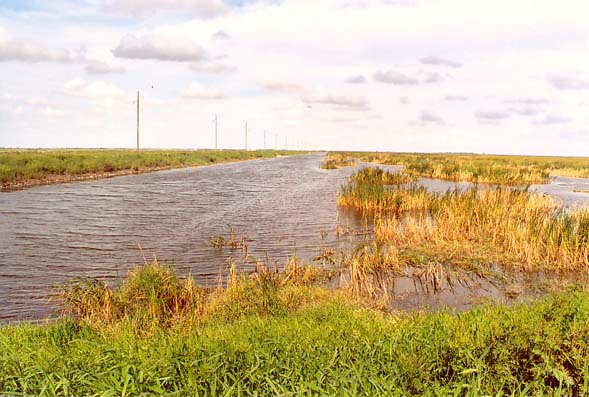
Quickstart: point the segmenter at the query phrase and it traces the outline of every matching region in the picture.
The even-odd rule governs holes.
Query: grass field
[[[589,158],[557,157],[485,155],[465,154],[429,154],[407,153],[377,153],[355,152],[335,152],[328,155],[335,159],[357,159],[361,161],[380,164],[397,165],[405,165],[407,173],[416,176],[449,180],[508,185],[522,185],[542,183],[546,183],[552,175],[579,177],[589,177]]]
[[[483,396],[585,396],[589,391],[589,293],[579,287],[543,299],[531,305],[486,306],[460,314],[444,312],[389,315],[361,306],[346,290],[321,287],[317,272],[300,266],[291,268],[280,274],[262,268],[248,277],[234,273],[228,277],[227,287],[210,290],[199,289],[189,280],[178,280],[171,269],[154,264],[135,271],[120,288],[110,289],[98,284],[72,285],[64,293],[68,309],[78,313],[78,320],[61,320],[45,325],[5,325],[0,328],[0,393],[43,396],[223,395],[262,396],[288,395]]]
[[[138,152],[133,150],[2,150],[0,154],[0,186],[2,190],[8,190],[48,183],[63,182],[74,180],[101,178],[117,175],[151,171],[160,169],[207,165],[227,162],[276,157],[278,155],[289,155],[297,152],[262,150],[255,151],[229,150],[218,151],[210,150],[187,151],[179,150],[143,150]]]

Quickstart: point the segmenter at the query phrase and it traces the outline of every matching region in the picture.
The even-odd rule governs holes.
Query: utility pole
[[[248,132],[247,127],[247,121],[245,124],[245,149],[247,152],[247,136]]]
[[[285,144],[284,148],[286,151],[288,147],[287,144],[288,137],[286,135],[285,137]]]
[[[275,150],[278,150],[278,136],[279,135],[275,134]]]
[[[136,113],[137,119],[136,123],[137,127],[137,151],[139,151],[139,144],[140,120],[140,93],[141,92],[137,91],[137,100],[136,98],[137,109]]]
[[[264,136],[263,134],[264,138],[264,150],[266,150],[266,130],[264,130]]]
[[[218,116],[219,115],[215,114],[215,150],[218,150]]]

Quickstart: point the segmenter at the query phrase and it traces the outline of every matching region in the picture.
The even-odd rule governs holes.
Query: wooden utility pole
[[[266,150],[266,130],[264,130],[264,136],[263,134],[264,138],[264,150]]]
[[[218,150],[218,116],[219,115],[215,114],[215,150]]]
[[[139,151],[140,143],[139,139],[140,125],[140,93],[141,92],[137,91],[137,97],[136,102],[137,106],[137,110],[136,114],[137,118],[136,124],[137,128],[137,151]]]
[[[247,127],[247,121],[245,124],[245,149],[247,152],[247,136],[248,132]]]

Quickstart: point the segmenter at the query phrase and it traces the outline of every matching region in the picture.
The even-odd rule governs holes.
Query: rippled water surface
[[[216,235],[228,236],[229,226],[247,239],[250,256],[284,263],[285,258],[294,254],[310,261],[324,245],[334,247],[348,244],[349,236],[338,240],[335,234],[337,224],[358,228],[363,223],[351,214],[337,210],[336,193],[341,185],[358,167],[329,170],[319,169],[324,154],[308,155],[168,171],[87,182],[45,186],[22,191],[0,194],[0,321],[46,318],[55,306],[47,301],[53,287],[75,277],[95,277],[113,280],[124,275],[129,268],[144,261],[139,245],[150,262],[155,256],[161,262],[174,263],[181,274],[193,273],[202,283],[213,284],[219,272],[224,270],[228,256],[240,256],[241,252],[215,249],[209,240]],[[553,195],[568,206],[589,203],[589,193],[575,191],[589,191],[589,180],[557,177],[551,184],[532,187],[540,192]],[[469,184],[423,179],[419,182],[434,191],[444,191],[453,187],[466,188]]]
[[[41,318],[50,314],[52,305],[45,302],[52,287],[77,276],[116,278],[125,274],[128,268],[144,261],[137,244],[141,245],[149,262],[156,256],[160,262],[173,262],[182,274],[190,272],[206,282],[213,282],[225,265],[226,257],[242,255],[227,249],[216,250],[209,241],[215,235],[228,235],[229,227],[244,235],[249,245],[249,254],[254,257],[282,261],[296,252],[299,257],[310,259],[317,254],[322,244],[322,231],[326,232],[325,244],[336,245],[335,230],[337,223],[355,225],[356,219],[337,212],[336,191],[354,169],[324,170],[319,168],[324,155],[308,155],[167,171],[88,182],[45,186],[0,195],[0,319],[7,320]]]

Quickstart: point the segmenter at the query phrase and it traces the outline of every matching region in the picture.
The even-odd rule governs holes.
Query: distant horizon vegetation
[[[323,148],[317,149],[287,149],[281,148],[277,149],[271,148],[260,148],[254,147],[246,149],[242,148],[218,148],[218,149],[206,147],[148,147],[144,148],[140,148],[139,151],[241,151],[274,151],[311,152],[315,153],[319,152],[332,153],[357,153],[408,154],[455,155],[494,156],[536,157],[539,158],[570,158],[589,159],[589,152],[586,156],[574,155],[544,154],[518,153],[483,152],[451,151],[405,151],[383,150],[332,150]],[[36,150],[41,151],[94,150],[138,151],[133,147],[94,147],[90,146],[84,147],[16,147],[10,147],[0,146],[0,151],[32,151]]]

